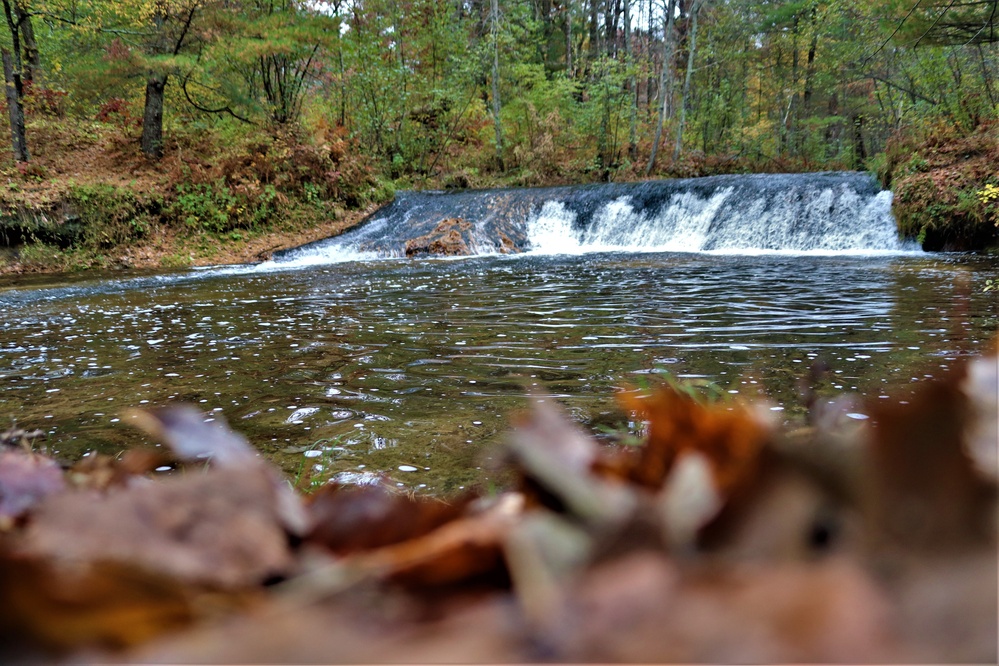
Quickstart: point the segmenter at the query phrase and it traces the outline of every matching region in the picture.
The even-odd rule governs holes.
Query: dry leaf
[[[18,544],[20,551],[40,557],[77,562],[116,561],[179,578],[184,581],[226,587],[251,585],[287,570],[292,561],[287,536],[275,506],[272,479],[260,470],[214,470],[190,473],[124,489],[112,489],[103,494],[91,491],[68,492],[50,496],[40,503]]]
[[[603,477],[593,473],[600,450],[598,443],[572,423],[552,401],[547,399],[535,401],[531,412],[520,420],[507,440],[506,451],[509,461],[521,475],[521,488],[530,506],[542,506],[558,512],[565,512],[585,523],[596,525],[619,522],[633,511],[635,504],[633,494],[614,479]]]
[[[312,496],[306,506],[312,528],[305,538],[306,542],[321,545],[338,554],[378,548],[421,536],[459,517],[475,497],[471,492],[447,502],[435,498],[406,495],[382,486],[344,486],[332,484],[323,487]]]
[[[524,499],[518,495],[508,494],[501,497],[486,510],[446,524],[422,536],[371,551],[357,553],[346,560],[348,566],[356,567],[386,579],[412,587],[432,587],[466,582],[492,574],[503,582],[506,578],[506,569],[502,554],[503,545],[510,530],[520,517]]]
[[[64,491],[66,487],[62,471],[55,461],[42,455],[17,449],[0,450],[0,529],[10,529],[14,520],[30,509],[46,496]]]
[[[182,460],[210,460],[213,466],[223,469],[253,473],[261,472],[270,478],[272,488],[269,494],[284,526],[292,535],[303,535],[309,527],[308,519],[299,497],[283,479],[278,471],[260,457],[258,453],[243,436],[230,430],[221,416],[212,417],[210,421],[196,408],[185,404],[151,410],[137,410],[132,412],[136,425],[163,442]]]
[[[969,398],[960,388],[966,372],[961,368],[944,379],[925,382],[918,386],[908,404],[873,401],[869,408],[872,423],[868,453],[865,516],[872,542],[928,551],[953,550],[990,542],[995,538],[996,486],[977,472],[964,444],[967,423],[973,412]]]
[[[186,626],[194,619],[193,596],[184,586],[164,576],[123,565],[106,563],[78,566],[58,566],[36,559],[3,555],[0,559],[0,635],[0,661],[34,661],[84,648],[118,649],[143,643],[161,634]]]
[[[634,482],[654,490],[661,488],[678,456],[685,451],[700,452],[710,461],[716,484],[723,498],[731,495],[740,484],[753,477],[759,452],[770,436],[770,427],[755,413],[740,405],[729,406],[722,404],[706,406],[697,403],[692,397],[670,388],[664,388],[647,398],[640,398],[630,394],[622,394],[621,400],[625,407],[640,413],[649,424],[647,442],[640,450],[628,472],[629,478]]]

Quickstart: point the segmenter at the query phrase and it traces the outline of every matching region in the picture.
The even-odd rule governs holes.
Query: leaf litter
[[[390,487],[328,485],[309,496],[300,495],[243,437],[187,406],[141,412],[139,425],[172,452],[132,450],[118,459],[94,456],[65,471],[17,432],[0,441],[0,660],[21,662],[238,663],[602,661],[607,662],[984,662],[997,661],[996,453],[999,356],[995,350],[921,386],[906,404],[880,400],[864,406],[849,396],[825,403],[805,394],[809,423],[788,432],[771,422],[765,405],[697,401],[691,393],[667,385],[646,396],[624,393],[619,401],[647,425],[642,446],[608,446],[572,422],[552,399],[539,399],[515,424],[500,456],[516,478],[510,491],[439,498],[405,495]],[[166,462],[179,468],[165,479],[148,473]],[[871,418],[860,422],[847,416],[860,410]]]

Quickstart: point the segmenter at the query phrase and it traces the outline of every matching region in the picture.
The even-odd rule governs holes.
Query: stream
[[[369,484],[383,475],[394,485],[437,495],[499,480],[490,454],[510,429],[511,417],[544,394],[553,396],[585,427],[628,425],[613,396],[621,388],[653,386],[666,378],[713,383],[732,396],[766,401],[777,419],[800,420],[802,409],[795,385],[817,359],[830,366],[818,393],[826,399],[851,391],[873,399],[905,399],[916,382],[940,375],[960,357],[980,352],[997,331],[997,298],[983,291],[986,279],[999,279],[999,262],[991,257],[913,253],[812,255],[599,251],[589,253],[494,255],[454,259],[380,259],[321,264],[242,266],[164,273],[0,278],[0,423],[45,431],[41,444],[64,460],[75,461],[91,450],[112,454],[149,442],[129,424],[128,410],[184,402],[196,404],[209,418],[224,419],[292,477]]]

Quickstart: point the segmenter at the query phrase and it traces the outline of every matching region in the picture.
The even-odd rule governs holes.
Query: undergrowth
[[[968,250],[999,245],[999,229],[995,226],[999,217],[999,202],[990,194],[999,183],[999,124],[993,122],[980,126],[970,134],[942,122],[921,130],[898,135],[888,142],[885,153],[870,164],[884,186],[894,190],[894,211],[902,236],[917,240],[926,250]]]

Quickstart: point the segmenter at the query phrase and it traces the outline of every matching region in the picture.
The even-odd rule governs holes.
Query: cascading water
[[[627,251],[849,253],[896,252],[919,249],[900,242],[891,209],[891,192],[881,190],[871,175],[854,172],[833,172],[814,174],[758,174],[564,187],[446,192],[405,192],[348,233],[278,254],[277,262],[322,263],[345,259],[403,255],[411,252],[415,238],[421,240],[425,248],[436,235],[457,241],[461,255],[533,251],[552,254],[623,250]]]

